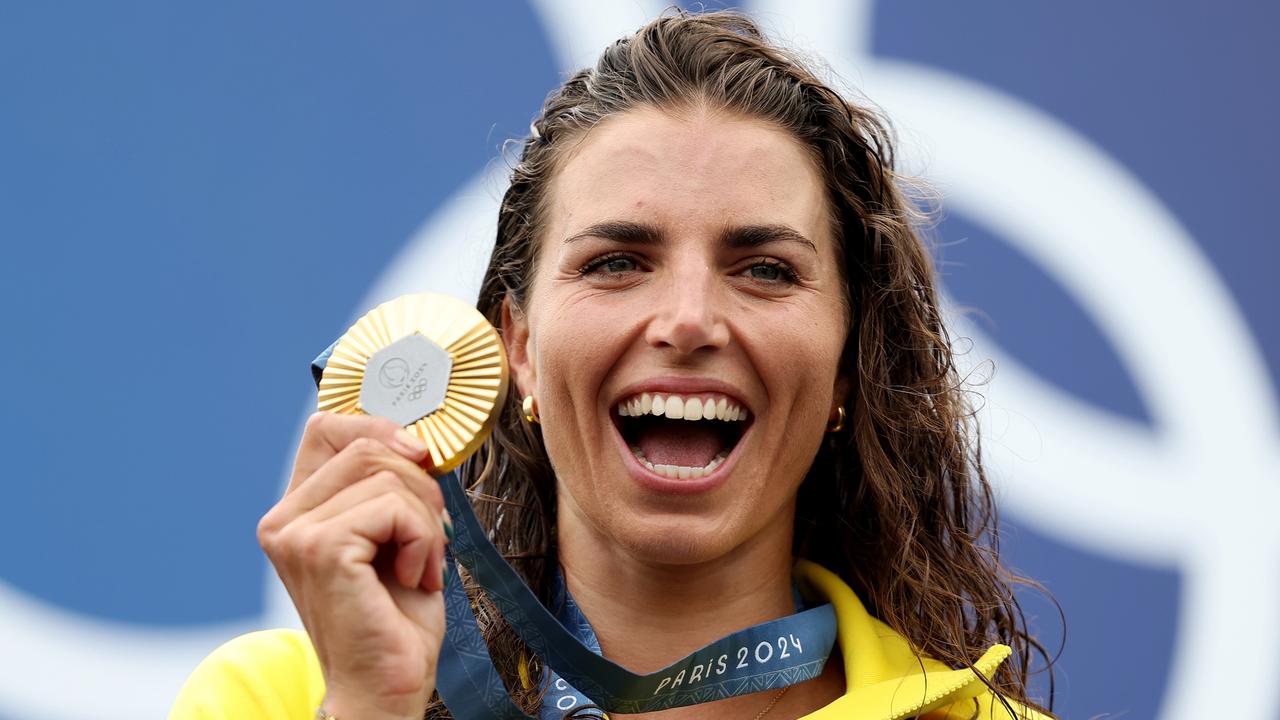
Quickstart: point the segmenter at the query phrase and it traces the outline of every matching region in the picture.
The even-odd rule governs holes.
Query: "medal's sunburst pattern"
[[[492,431],[505,400],[508,384],[508,365],[498,333],[476,309],[453,297],[432,293],[402,296],[376,307],[354,324],[340,339],[329,360],[319,385],[319,410],[350,414],[364,414],[359,402],[362,380],[370,357],[379,350],[415,332],[447,351],[453,361],[443,405],[407,427],[426,442],[436,472],[450,471],[478,449]]]

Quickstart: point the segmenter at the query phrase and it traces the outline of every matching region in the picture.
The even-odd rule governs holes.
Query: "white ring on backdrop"
[[[1013,244],[1064,287],[1102,330],[1135,382],[1156,426],[1149,429],[1082,403],[1030,372],[966,319],[952,318],[956,335],[974,338],[974,349],[964,360],[992,357],[998,369],[980,416],[991,473],[1007,509],[1032,526],[1068,544],[1131,562],[1178,568],[1184,580],[1173,663],[1159,717],[1164,720],[1234,717],[1273,718],[1280,714],[1280,561],[1280,525],[1271,518],[1280,502],[1280,421],[1262,354],[1226,287],[1187,231],[1143,184],[1099,147],[1033,106],[979,83],[914,63],[873,57],[870,2],[757,2],[765,17],[784,16],[795,45],[813,49],[881,106],[907,140],[899,145],[913,166],[944,192],[944,207],[974,219]],[[1144,708],[1093,708],[1096,712],[1148,711]],[[1070,632],[1089,632],[1077,622]]]
[[[760,18],[790,42],[826,59],[835,71],[884,108],[905,139],[900,146],[916,169],[944,190],[945,206],[981,223],[1012,243],[1065,287],[1114,345],[1156,422],[1154,430],[1090,407],[1037,377],[964,318],[953,318],[954,335],[974,338],[976,347],[965,359],[992,357],[998,369],[981,416],[989,468],[1007,510],[1060,541],[1130,562],[1179,568],[1185,580],[1174,663],[1160,720],[1196,720],[1207,717],[1277,717],[1280,701],[1274,683],[1280,666],[1280,527],[1266,512],[1280,504],[1277,408],[1260,352],[1228,292],[1188,234],[1142,184],[1098,147],[1054,119],[994,89],[920,65],[874,58],[870,52],[871,2],[776,1],[756,3]],[[238,634],[259,627],[299,625],[291,603],[270,568],[263,617],[177,630],[148,629],[79,615],[34,599],[0,580],[0,618],[5,618],[6,661],[0,676],[0,711],[33,720],[155,717],[164,715],[185,676],[211,648]],[[498,163],[467,184],[421,228],[351,315],[406,292],[435,289],[473,301],[494,235],[505,169]],[[601,48],[662,11],[663,3],[602,3],[585,0],[534,0],[533,5],[566,74],[592,61]]]

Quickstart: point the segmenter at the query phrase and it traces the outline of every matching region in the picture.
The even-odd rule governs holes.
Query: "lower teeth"
[[[699,467],[683,466],[664,464],[655,464],[647,460],[641,449],[632,445],[631,450],[642,465],[659,475],[672,479],[695,479],[700,478],[711,472],[726,459],[728,453],[721,451],[707,465]]]

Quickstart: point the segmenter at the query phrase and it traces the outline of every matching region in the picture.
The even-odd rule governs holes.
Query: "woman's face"
[[[848,327],[828,205],[820,175],[801,143],[771,124],[721,113],[693,111],[680,117],[644,107],[605,120],[568,152],[551,184],[533,288],[523,312],[511,310],[504,331],[519,390],[537,398],[544,440],[558,479],[560,529],[604,541],[647,562],[680,564],[713,561],[763,534],[790,539],[796,491],[819,447],[829,417],[844,398],[838,366]]]

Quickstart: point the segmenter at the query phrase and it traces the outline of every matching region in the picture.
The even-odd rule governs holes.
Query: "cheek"
[[[541,318],[536,335],[539,408],[543,423],[542,432],[553,463],[561,469],[586,469],[591,463],[586,450],[598,443],[606,429],[601,422],[601,388],[619,354],[620,341],[607,313],[599,313],[588,303],[561,302]]]
[[[600,372],[609,351],[609,336],[606,332],[606,318],[585,304],[574,307],[558,303],[558,308],[548,315],[540,327],[535,345],[538,349],[538,368],[541,392],[547,401],[569,397],[579,402],[585,389],[584,381]]]
[[[837,375],[847,333],[844,313],[824,303],[817,307],[798,308],[793,312],[752,323],[757,326],[750,332],[757,340],[753,344],[757,363],[772,377],[774,385],[788,388],[799,399],[831,394]]]

